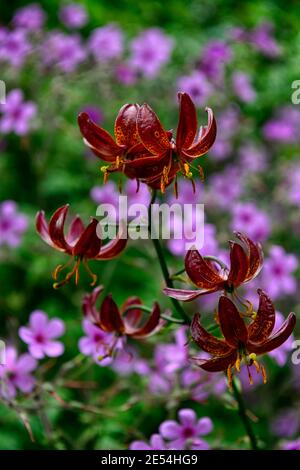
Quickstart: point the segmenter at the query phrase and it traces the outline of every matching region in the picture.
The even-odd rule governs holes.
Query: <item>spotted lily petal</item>
[[[216,285],[220,285],[220,287],[224,283],[224,279],[218,275],[216,271],[214,271],[212,266],[205,261],[198,251],[194,249],[187,252],[185,259],[185,269],[188,276],[194,284],[203,289],[212,290]]]
[[[214,117],[213,112],[210,108],[206,108],[208,115],[208,125],[204,129],[204,131],[197,142],[193,146],[188,149],[183,150],[188,157],[193,157],[195,158],[204,155],[210,149],[214,142],[216,137],[217,129],[216,122]]]
[[[191,328],[191,335],[196,344],[205,351],[215,356],[221,357],[228,354],[232,349],[225,341],[217,338],[210,334],[206,329],[201,326],[200,321],[200,314],[195,314],[192,321]]]
[[[226,342],[233,348],[237,348],[241,344],[246,344],[248,339],[248,334],[246,326],[237,309],[233,302],[227,297],[221,296],[219,301],[218,314],[219,321],[221,330]]]
[[[227,355],[207,360],[208,359],[203,359],[195,357],[191,358],[191,362],[198,366],[204,370],[210,372],[218,372],[226,370],[229,366],[234,364],[236,361],[237,357],[237,353],[238,352],[235,351],[231,352]]]
[[[125,104],[120,110],[116,119],[114,129],[117,144],[120,146],[124,146],[128,149],[139,142],[139,137],[137,131],[137,127],[136,123],[139,106],[138,104]]]
[[[78,117],[78,122],[81,133],[83,135],[85,143],[93,150],[95,150],[96,155],[108,162],[114,162],[117,156],[122,154],[124,150],[123,147],[116,144],[110,134],[102,128],[95,124],[89,117],[87,113],[81,113]]]
[[[178,93],[179,102],[180,104],[179,119],[176,136],[176,143],[177,151],[181,151],[181,149],[188,148],[193,144],[196,135],[197,129],[197,118],[195,106],[190,97],[187,93]]]
[[[157,116],[150,106],[145,104],[140,107],[138,112],[137,119],[137,127],[139,136],[142,142],[146,148],[150,152],[155,155],[160,155],[170,148],[170,144],[167,132],[163,128]]]
[[[296,315],[291,312],[287,318],[281,326],[279,330],[265,341],[261,343],[257,343],[250,341],[248,342],[247,347],[248,351],[258,354],[263,354],[271,351],[281,346],[289,337],[292,333],[294,329],[296,322]]]
[[[249,268],[249,259],[243,248],[240,244],[233,242],[229,242],[230,246],[230,271],[228,277],[228,284],[237,287],[244,282],[248,272]]]
[[[273,330],[275,323],[275,309],[273,304],[271,300],[266,293],[259,289],[258,292],[260,298],[259,305],[256,317],[254,321],[249,325],[248,330],[249,340],[256,343],[260,343],[265,341],[269,337]]]

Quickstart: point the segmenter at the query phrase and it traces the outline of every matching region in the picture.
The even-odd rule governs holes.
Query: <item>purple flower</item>
[[[25,30],[18,29],[18,30],[2,32],[2,36],[0,44],[0,61],[6,61],[12,66],[17,68],[21,67],[32,49],[31,45],[28,41]]]
[[[70,73],[74,71],[80,63],[82,63],[86,58],[86,52],[81,42],[80,36],[76,35],[69,35],[56,31],[49,34],[42,47],[43,52],[42,56],[45,66],[55,66],[62,71],[66,73]]]
[[[288,409],[281,411],[281,413],[272,421],[271,426],[272,431],[276,436],[280,437],[289,438],[296,434],[299,428],[300,422],[300,418],[296,411],[292,409]]]
[[[26,6],[17,10],[14,16],[12,21],[14,26],[19,28],[23,28],[29,31],[37,31],[41,29],[45,22],[46,16],[44,11],[38,3],[34,3]]]
[[[300,206],[300,165],[296,164],[292,164],[285,172],[284,188],[288,199],[290,203]]]
[[[206,44],[203,49],[201,58],[199,68],[207,77],[217,83],[223,82],[224,68],[225,64],[230,62],[232,58],[232,51],[229,45],[222,41],[214,40],[216,41],[211,41]]]
[[[86,9],[81,5],[75,3],[69,4],[61,8],[59,14],[60,19],[65,26],[75,29],[83,27],[87,22],[88,19]]]
[[[91,198],[95,203],[100,204],[110,204],[114,206],[116,208],[118,208],[119,198],[119,192],[118,192],[116,184],[112,181],[108,181],[105,185],[101,186],[96,186],[92,188],[90,194]]]
[[[96,61],[101,62],[108,62],[114,59],[120,58],[123,52],[123,35],[121,30],[117,26],[113,24],[109,24],[109,25],[95,29],[92,33],[89,39],[88,48],[94,57]]]
[[[263,131],[264,137],[269,140],[286,143],[294,143],[298,137],[296,133],[295,128],[293,124],[284,120],[276,119],[268,121],[264,126]]]
[[[40,310],[37,310],[31,313],[28,327],[21,327],[19,330],[19,336],[28,346],[29,351],[32,356],[37,359],[42,359],[46,356],[51,357],[57,357],[63,354],[64,350],[64,345],[55,339],[64,334],[65,328],[63,321],[58,318],[49,319],[46,313]]]
[[[128,376],[134,373],[136,373],[142,376],[147,376],[150,371],[147,361],[139,358],[136,350],[131,347],[127,347],[126,350],[120,350],[114,359],[111,365],[112,369],[116,371],[119,375],[124,376]]]
[[[297,438],[297,439],[293,441],[285,442],[281,447],[282,450],[300,450],[300,438]]]
[[[262,273],[262,288],[267,291],[271,298],[277,299],[285,295],[290,295],[295,293],[297,289],[297,283],[295,277],[292,275],[298,266],[298,261],[295,255],[286,253],[282,246],[273,245],[269,252],[269,257],[265,259],[264,266]]]
[[[265,150],[262,148],[257,147],[250,143],[246,143],[239,149],[239,158],[241,169],[244,169],[246,174],[250,172],[255,173],[263,171],[267,168],[267,158]]]
[[[254,101],[256,98],[256,92],[252,86],[250,80],[250,76],[245,73],[239,72],[237,72],[233,74],[232,79],[233,89],[236,96],[242,101],[247,103],[250,102]]]
[[[273,58],[279,56],[281,52],[280,48],[278,44],[272,34],[274,29],[272,23],[265,22],[255,28],[250,34],[250,41],[255,48],[261,52],[266,56]]]
[[[204,371],[199,368],[194,368],[190,367],[183,370],[180,378],[180,382],[182,386],[185,390],[189,390],[191,399],[197,402],[203,402],[207,400],[209,396],[213,395],[219,398],[227,389],[227,385],[225,377],[221,374],[211,374]],[[205,357],[205,353],[201,353],[201,358]]]
[[[207,450],[210,448],[207,442],[202,439],[201,436],[209,434],[213,428],[213,424],[210,418],[204,417],[198,420],[195,411],[191,409],[181,409],[178,413],[179,423],[173,420],[164,421],[159,428],[159,432],[164,439],[169,440],[169,446],[174,449],[183,450],[187,449],[196,450]]]
[[[99,125],[103,123],[104,117],[101,109],[97,106],[90,104],[92,105],[87,105],[82,108],[81,107],[80,113],[83,112],[87,113],[93,121],[97,123]]]
[[[130,66],[147,78],[152,79],[156,77],[164,65],[169,61],[173,47],[173,40],[164,34],[163,31],[158,28],[151,28],[145,30],[137,37],[130,44],[131,53],[129,61]]]
[[[232,212],[232,216],[231,226],[232,230],[239,231],[246,233],[252,240],[256,242],[260,242],[265,241],[268,237],[271,231],[271,222],[269,216],[264,212],[257,208],[254,203],[249,202],[247,203],[236,203],[233,207]]]
[[[132,450],[168,450],[168,448],[162,437],[158,434],[153,434],[150,438],[149,445],[147,442],[139,440],[140,441],[134,441],[130,444],[129,449]]]
[[[29,354],[23,354],[17,357],[17,353],[14,347],[8,346],[6,349],[6,362],[4,365],[0,365],[0,380],[1,384],[0,389],[0,395],[4,398],[9,400],[15,397],[18,389],[24,393],[29,393],[34,389],[35,380],[31,374],[33,370],[35,370],[37,366],[36,360]]]
[[[177,86],[180,91],[188,93],[190,95],[196,106],[202,106],[206,104],[208,97],[212,94],[213,90],[211,85],[203,73],[198,71],[194,71],[191,75],[185,76],[180,77],[178,81]]]
[[[7,94],[6,100],[5,104],[0,105],[0,111],[2,112],[2,116],[0,119],[0,132],[6,134],[12,132],[16,134],[21,136],[27,134],[29,131],[31,120],[36,116],[37,110],[36,105],[31,101],[24,102],[24,98],[23,93],[20,89],[14,89]]]
[[[210,182],[209,187],[207,194],[206,199],[207,204],[211,206],[215,206],[219,207],[223,209],[227,209],[231,205],[242,195],[243,189],[240,170],[236,168],[229,167],[222,172],[215,174],[210,178]]]
[[[219,161],[223,160],[229,157],[232,151],[232,145],[231,141],[235,134],[239,131],[240,114],[238,108],[233,107],[229,106],[218,116],[218,131],[216,141],[210,151],[210,155],[214,160]]]
[[[17,206],[15,202],[10,200],[5,200],[0,205],[0,245],[6,245],[12,247],[18,246],[21,242],[21,238],[23,234],[26,230],[28,225],[27,217],[22,214],[17,212]]]
[[[118,81],[124,85],[126,86],[130,86],[136,83],[137,77],[136,71],[132,69],[132,68],[129,64],[123,63],[122,64],[118,64],[115,69],[115,75]]]
[[[105,332],[97,326],[92,323],[87,319],[84,319],[82,325],[86,336],[82,337],[79,341],[79,349],[82,354],[86,356],[91,356],[95,362],[104,366],[111,363],[112,359],[109,356],[111,348],[115,340],[113,335],[109,333]]]

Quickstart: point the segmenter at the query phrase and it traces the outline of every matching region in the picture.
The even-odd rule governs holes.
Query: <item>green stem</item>
[[[153,245],[157,255],[163,276],[167,287],[173,288],[174,286],[173,281],[170,275],[164,254],[163,249],[160,243],[159,239],[154,237],[152,239]],[[186,324],[190,324],[190,320],[188,316],[178,301],[174,298],[170,298],[173,305],[177,312]],[[152,196],[148,211],[148,222],[149,220],[148,229],[151,237],[152,230],[153,232],[152,225],[152,213],[151,208],[155,201],[157,196],[157,191],[153,190]]]
[[[128,311],[138,309],[145,312],[150,314],[152,313],[152,309],[143,305],[138,304],[134,304],[129,306],[128,306],[124,312],[123,311],[124,316]],[[167,315],[163,314],[159,315],[164,319],[172,323],[181,324],[185,323],[184,322],[183,320],[171,317]]]
[[[258,446],[256,437],[251,424],[249,417],[248,418],[246,407],[241,393],[239,390],[234,377],[233,376],[232,384],[232,388],[233,394],[237,402],[238,406],[238,411],[243,424],[249,438],[252,450],[258,450]]]

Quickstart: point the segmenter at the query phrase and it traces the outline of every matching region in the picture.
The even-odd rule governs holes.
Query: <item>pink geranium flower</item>
[[[28,346],[29,351],[32,356],[37,359],[41,359],[46,356],[55,357],[62,355],[64,351],[64,345],[55,339],[64,334],[65,328],[63,321],[57,318],[49,319],[47,315],[43,311],[37,310],[31,313],[28,327],[21,327],[19,330],[19,336]]]
[[[11,399],[15,397],[18,389],[24,393],[30,393],[34,387],[35,381],[34,377],[31,375],[32,371],[36,369],[37,364],[36,360],[28,354],[23,354],[18,357],[15,348],[11,346],[6,348],[5,360],[5,364],[0,365],[0,381],[1,385],[0,390],[0,396],[6,399]]]

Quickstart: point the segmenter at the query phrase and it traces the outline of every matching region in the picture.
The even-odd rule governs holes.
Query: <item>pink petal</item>
[[[47,331],[48,323],[48,317],[44,312],[40,310],[35,310],[37,311],[32,312],[30,317],[29,324],[33,331],[38,332],[43,331]]]
[[[45,354],[50,357],[57,357],[63,354],[64,350],[64,346],[63,343],[56,341],[50,341],[52,342],[48,342],[44,347]]]
[[[211,419],[207,417],[204,417],[200,419],[197,424],[198,435],[205,435],[209,434],[212,430],[213,428],[213,424]]]
[[[58,337],[63,335],[65,331],[65,326],[63,321],[57,318],[53,318],[55,319],[51,319],[48,323],[46,334],[48,338],[53,338]]]
[[[179,418],[179,421],[184,425],[190,426],[195,425],[197,418],[195,411],[191,409],[181,409],[178,414]]]
[[[159,428],[159,432],[164,438],[171,439],[176,439],[180,437],[180,433],[181,429],[180,425],[175,421],[173,420],[167,420],[161,424]]]

